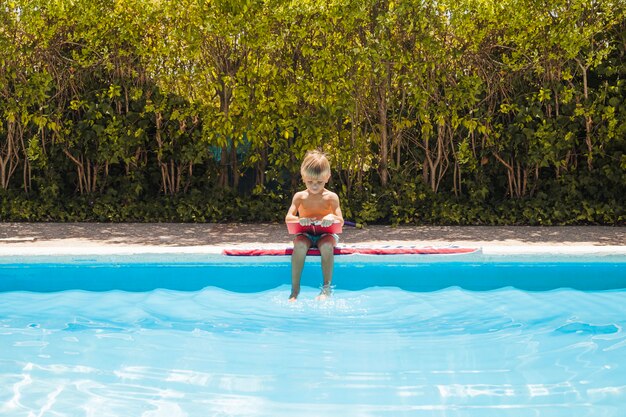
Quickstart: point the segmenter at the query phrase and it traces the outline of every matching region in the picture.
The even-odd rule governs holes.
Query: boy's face
[[[315,194],[323,192],[325,186],[329,179],[329,177],[324,178],[316,177],[303,176],[303,181],[306,186],[307,190],[311,193]]]

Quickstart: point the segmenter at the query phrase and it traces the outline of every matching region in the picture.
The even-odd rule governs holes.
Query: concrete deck
[[[284,224],[143,224],[66,223],[0,223],[0,256],[25,255],[103,254],[150,253],[221,253],[224,248],[258,248],[285,247],[292,243]],[[563,227],[505,227],[473,226],[465,227],[429,226],[413,227],[367,226],[363,228],[344,227],[341,244],[350,245],[396,245],[481,247],[486,254],[517,253],[567,253],[571,254],[606,253],[626,254],[626,227],[581,226]]]

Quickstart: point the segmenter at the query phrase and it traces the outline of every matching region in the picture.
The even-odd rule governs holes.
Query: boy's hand
[[[331,214],[330,214],[326,216],[321,220],[321,226],[324,227],[328,227],[332,225],[334,221],[334,216]]]
[[[299,224],[303,226],[308,226],[312,224],[312,219],[303,217],[301,218],[299,218]]]

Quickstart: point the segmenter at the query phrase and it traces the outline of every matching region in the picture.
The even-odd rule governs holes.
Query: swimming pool
[[[288,303],[288,259],[236,259],[217,256],[144,255],[132,256],[0,258],[0,415],[123,416],[536,416],[621,416],[626,406],[626,332],[626,256],[545,256],[371,257],[337,258],[334,297],[322,303],[314,300],[320,280],[318,259],[308,262],[303,277],[304,288],[297,303]]]

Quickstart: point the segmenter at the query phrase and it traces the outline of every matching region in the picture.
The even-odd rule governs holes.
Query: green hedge
[[[328,153],[333,167],[332,189],[339,192],[346,217],[360,222],[402,224],[624,224],[626,200],[626,12],[620,0],[558,0],[540,3],[528,0],[478,1],[347,0],[325,1],[182,0],[175,2],[92,0],[14,0],[0,5],[0,221],[281,221],[294,191],[300,187],[299,162],[307,149],[320,148]]]

